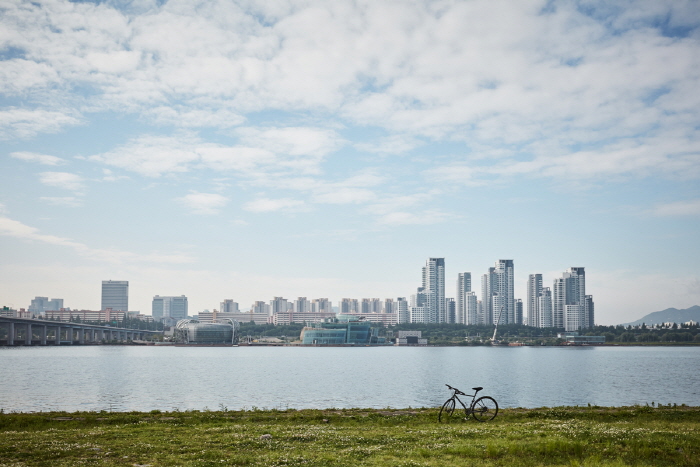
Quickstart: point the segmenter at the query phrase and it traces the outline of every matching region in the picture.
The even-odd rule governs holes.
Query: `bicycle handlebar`
[[[454,390],[457,394],[462,395],[466,395],[464,396],[468,395],[458,389],[453,387],[448,384],[444,384],[451,390]]]

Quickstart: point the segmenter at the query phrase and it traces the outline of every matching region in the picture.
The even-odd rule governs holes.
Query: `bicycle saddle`
[[[483,387],[474,387],[476,388],[471,388],[474,390],[478,392],[479,391],[483,389]]]

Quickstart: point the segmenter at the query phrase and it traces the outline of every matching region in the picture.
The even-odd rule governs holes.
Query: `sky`
[[[589,1],[408,1],[372,0],[110,1],[90,2],[0,0],[0,305],[26,308],[35,296],[63,298],[66,308],[100,309],[101,280],[129,280],[130,308],[149,315],[153,295],[187,295],[190,314],[218,308],[223,299],[233,298],[244,309],[277,296],[339,299],[409,297],[421,283],[421,269],[428,257],[445,257],[447,297],[454,297],[458,272],[472,272],[473,289],[480,295],[480,276],[499,259],[515,260],[516,297],[525,300],[527,275],[542,272],[546,286],[569,267],[584,266],[598,324],[620,324],[668,307],[685,308],[700,303],[700,2],[679,0]]]

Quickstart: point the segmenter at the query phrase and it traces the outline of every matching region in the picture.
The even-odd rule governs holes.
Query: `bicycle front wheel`
[[[455,400],[452,398],[446,401],[441,408],[439,414],[438,418],[439,422],[445,422],[449,421],[453,414],[455,409]]]
[[[495,418],[498,412],[498,405],[496,401],[492,398],[488,396],[484,396],[476,400],[471,407],[471,411],[475,419],[481,422],[487,421],[491,420]]]

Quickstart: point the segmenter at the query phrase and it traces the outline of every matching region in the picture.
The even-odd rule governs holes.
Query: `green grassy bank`
[[[336,466],[449,466],[482,465],[522,466],[554,465],[599,466],[646,465],[661,466],[700,465],[700,407],[680,407],[568,408],[514,409],[503,410],[492,422],[480,423],[473,420],[455,420],[448,424],[437,424],[437,409],[233,411],[122,413],[64,413],[0,414],[0,466],[73,466],[77,465],[124,466],[201,466],[246,465],[286,466],[301,465]]]

